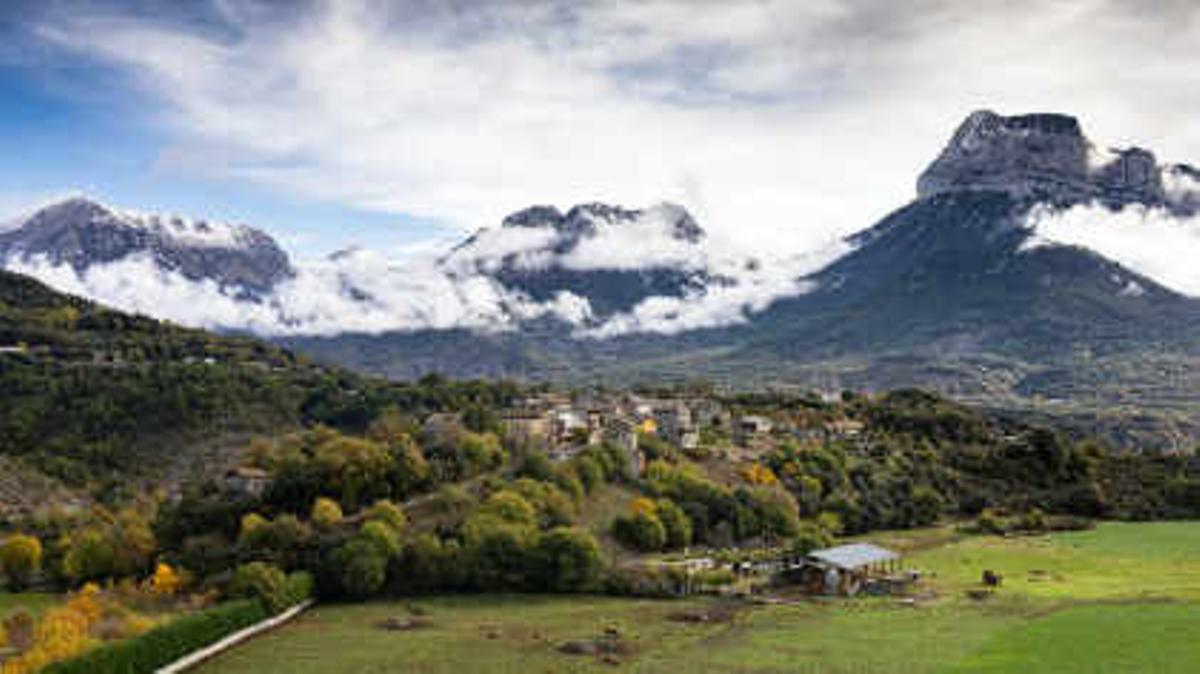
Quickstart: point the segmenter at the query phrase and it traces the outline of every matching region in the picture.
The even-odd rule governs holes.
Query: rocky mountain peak
[[[1040,202],[1064,206],[1095,201],[1116,210],[1130,204],[1167,207],[1176,212],[1190,213],[1195,211],[1185,200],[1175,199],[1164,186],[1164,176],[1171,168],[1161,166],[1152,151],[1137,147],[1120,148],[1098,151],[1085,135],[1078,120],[1070,115],[1043,113],[1003,116],[987,109],[970,114],[958,128],[945,148],[918,179],[917,189],[919,198],[960,191],[991,191],[1007,193],[1022,202]]]
[[[1005,117],[988,110],[974,112],[958,127],[951,140],[934,162],[922,173],[918,181],[918,195],[922,198],[945,192],[964,190],[992,190],[1031,196],[1083,193],[1087,191],[1089,144],[1075,118],[1064,115],[1042,113]]]
[[[267,293],[277,283],[293,274],[288,256],[268,234],[249,227],[184,218],[180,216],[136,213],[116,209],[86,198],[74,197],[43,208],[10,230],[0,233],[0,263],[67,265],[80,275],[92,267],[140,257],[148,258],[161,270],[179,273],[192,281],[211,281],[222,287],[251,296]]]
[[[676,204],[663,203],[644,209],[633,209],[597,202],[574,205],[565,214],[556,207],[547,205],[536,205],[511,214],[502,220],[502,228],[540,228],[553,229],[574,244],[579,238],[595,236],[600,227],[614,225],[618,226],[637,222],[647,217],[660,218],[666,222],[672,238],[691,243],[699,241],[705,234],[686,209]]]

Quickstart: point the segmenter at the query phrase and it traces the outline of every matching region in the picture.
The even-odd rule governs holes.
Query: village
[[[528,396],[503,413],[501,422],[507,439],[533,451],[543,451],[553,461],[567,461],[588,447],[606,442],[623,450],[629,475],[642,475],[648,461],[644,445],[657,440],[693,457],[705,449],[718,448],[724,461],[750,461],[787,438],[801,443],[858,442],[865,439],[865,424],[843,417],[797,421],[794,415],[750,413],[710,395],[648,396],[630,392],[600,394],[549,392]],[[897,552],[867,543],[853,543],[797,555],[785,549],[768,548],[712,554],[706,550],[685,550],[681,553],[634,562],[663,571],[674,578],[677,594],[764,594],[774,586],[810,595],[891,594],[919,581],[919,573],[903,569]],[[433,415],[425,421],[426,432],[440,432],[448,425],[462,423],[455,415]],[[822,401],[830,404],[840,398],[840,394],[825,394]]]

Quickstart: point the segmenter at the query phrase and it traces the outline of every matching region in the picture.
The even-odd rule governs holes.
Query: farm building
[[[785,564],[784,579],[796,583],[812,594],[839,595],[850,596],[856,594],[872,581],[888,578],[898,571],[899,554],[886,548],[867,543],[855,543],[813,551],[799,560],[791,560]]]

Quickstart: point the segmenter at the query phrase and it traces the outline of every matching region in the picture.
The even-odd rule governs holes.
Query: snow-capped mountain
[[[175,273],[190,282],[212,282],[220,291],[248,299],[261,297],[292,274],[288,256],[268,234],[248,227],[163,215],[138,213],[112,208],[84,198],[72,198],[42,209],[0,233],[0,258],[6,266],[27,267],[68,267],[78,275],[86,275],[89,270],[123,260],[145,259],[164,272]]]
[[[636,210],[596,203],[580,205],[563,212],[552,206],[536,206],[510,215],[496,227],[482,228],[442,255],[392,260],[366,249],[349,248],[320,261],[293,264],[270,236],[257,230],[171,216],[141,215],[82,199],[71,199],[43,209],[0,236],[0,259],[8,269],[33,275],[62,290],[86,296],[123,309],[150,314],[192,326],[253,331],[267,336],[463,329],[486,332],[517,330],[533,322],[548,322],[578,337],[600,337],[633,332],[677,332],[744,321],[777,298],[804,291],[801,277],[818,266],[831,252],[787,257],[767,263],[711,245],[709,237],[684,208],[666,203]]]
[[[137,216],[78,199],[46,209],[0,237],[0,249],[10,269],[34,274],[58,288],[189,325],[250,330],[342,364],[400,377],[435,371],[450,374],[636,380],[709,376],[746,383],[768,381],[825,388],[924,385],[977,394],[1020,396],[1037,393],[1111,367],[1118,382],[1128,379],[1128,358],[1200,359],[1200,251],[1200,171],[1184,164],[1163,164],[1145,148],[1099,148],[1074,117],[1056,114],[1005,116],[983,110],[969,115],[917,180],[915,198],[876,224],[820,250],[765,258],[739,254],[678,205],[658,204],[641,210],[596,203],[571,207],[537,206],[518,211],[438,255],[394,261],[370,250],[347,249],[318,262],[292,263],[265,233],[177,219]],[[803,215],[781,219],[780,227],[803,226]]]

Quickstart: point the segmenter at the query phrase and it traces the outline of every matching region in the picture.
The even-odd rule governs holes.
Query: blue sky
[[[1050,110],[1076,114],[1098,144],[1146,144],[1168,159],[1200,161],[1200,59],[1193,44],[1200,31],[1200,9],[1192,2],[982,0],[978,2],[853,0],[697,2],[346,0],[271,2],[263,0],[44,0],[7,0],[0,9],[0,217],[58,195],[82,192],[120,206],[243,222],[268,230],[301,256],[317,256],[352,244],[392,250],[493,225],[506,213],[538,202],[561,206],[598,199],[637,207],[668,199],[692,209],[704,227],[746,247],[806,248],[866,226],[912,196],[914,179],[969,111],[986,107],[1005,113]]]
[[[162,211],[253,225],[268,231],[300,257],[320,256],[351,246],[402,252],[426,242],[454,238],[458,232],[433,219],[352,207],[333,200],[305,198],[296,192],[246,181],[197,174],[174,167],[163,157],[172,146],[172,137],[155,119],[155,100],[138,89],[121,70],[82,54],[48,48],[30,35],[31,22],[44,16],[30,8],[23,15],[11,8],[0,36],[13,40],[7,54],[0,54],[0,221],[25,214],[43,203],[78,193],[121,207],[150,211]]]

